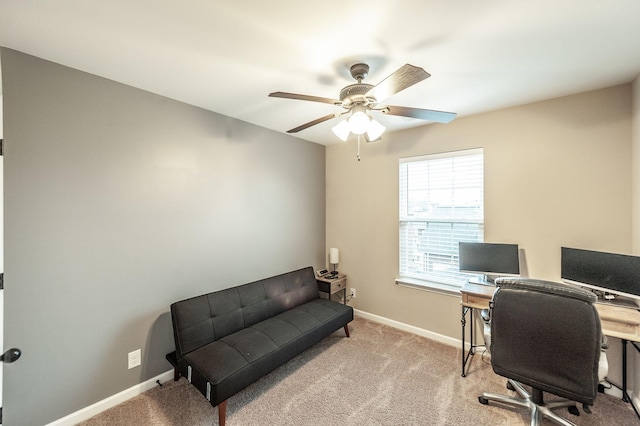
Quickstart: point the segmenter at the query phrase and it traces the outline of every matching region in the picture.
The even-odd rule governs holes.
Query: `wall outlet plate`
[[[141,349],[139,349],[128,353],[128,369],[132,369],[133,368],[141,365]]]

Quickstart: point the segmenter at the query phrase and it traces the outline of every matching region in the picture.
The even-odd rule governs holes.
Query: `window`
[[[410,278],[411,282],[429,286],[431,282],[448,286],[462,286],[469,276],[458,271],[458,241],[481,242],[484,238],[483,182],[483,149],[476,149],[449,153],[401,159],[399,167],[399,191],[400,281],[404,278]]]

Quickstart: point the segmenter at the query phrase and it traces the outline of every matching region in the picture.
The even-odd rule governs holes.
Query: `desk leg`
[[[470,347],[469,351],[472,356],[475,353],[474,348],[475,348],[474,331],[475,326],[474,325],[474,309],[470,307],[469,311],[470,315]]]
[[[634,403],[628,396],[625,391],[625,394],[636,414],[639,419],[640,419],[640,412]],[[640,348],[637,344],[637,343],[632,341],[631,343],[633,348],[635,348],[640,354]],[[626,360],[625,363],[624,370],[625,378],[626,376]]]
[[[462,371],[461,376],[466,378],[465,368],[468,361],[473,352],[474,345],[473,344],[473,309],[469,307],[462,306],[461,310],[462,310],[461,320],[462,336]],[[469,352],[465,354],[465,343],[466,335],[465,331],[466,325],[466,314],[470,311],[471,326],[470,335],[471,339],[471,343]]]
[[[622,343],[622,388],[623,398],[622,398],[624,402],[629,402],[627,391],[627,339],[621,339]]]
[[[474,309],[470,307],[466,306],[462,306],[462,314],[461,318],[462,332],[462,377],[466,377],[465,369],[470,360],[471,356],[475,355],[475,348],[480,346],[487,347],[483,344],[475,344],[474,335]],[[466,316],[469,312],[471,326],[470,331],[470,346],[469,351],[465,354],[465,346],[466,335],[465,331],[466,325]]]
[[[625,402],[629,402],[631,405],[638,418],[640,418],[640,413],[636,407],[633,401],[631,401],[627,392],[627,342],[629,342],[625,339],[621,339],[622,343],[623,358],[622,365],[622,391],[623,395],[622,400]],[[640,350],[633,341],[632,344],[639,352]]]
[[[461,306],[461,319],[462,339],[461,337],[462,345],[462,371],[461,376],[465,378],[465,340],[466,334],[465,336],[466,314],[466,310],[465,306]]]

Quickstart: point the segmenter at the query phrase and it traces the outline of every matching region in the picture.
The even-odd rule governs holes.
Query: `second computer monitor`
[[[492,243],[474,242],[459,242],[459,268],[461,272],[482,275],[484,283],[492,283],[495,277],[506,276],[519,276],[520,272],[519,257],[519,248],[517,244]]]

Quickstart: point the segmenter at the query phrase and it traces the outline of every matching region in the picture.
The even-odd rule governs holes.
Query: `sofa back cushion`
[[[176,302],[171,305],[171,310],[177,355],[181,357],[198,348],[254,324],[319,297],[317,284],[312,266],[273,277]]]

